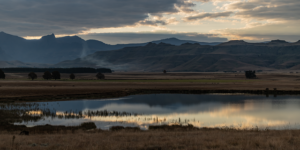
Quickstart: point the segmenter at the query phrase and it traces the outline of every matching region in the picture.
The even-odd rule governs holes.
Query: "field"
[[[264,90],[268,88],[271,90],[276,87],[278,91],[300,91],[300,85],[299,87],[300,78],[299,74],[293,73],[257,73],[258,79],[246,79],[243,73],[169,73],[165,74],[161,73],[119,73],[105,74],[107,80],[97,80],[94,74],[76,74],[76,80],[69,80],[69,74],[62,74],[62,80],[49,80],[49,81],[41,79],[42,73],[38,73],[38,79],[33,81],[27,78],[27,74],[16,73],[14,74],[7,74],[7,78],[4,80],[0,80],[0,101],[4,101],[33,100],[37,101],[48,100],[56,100],[61,99],[65,100],[69,99],[84,98],[82,97],[93,99],[93,98],[114,97],[124,96],[132,94],[159,93],[167,93],[171,92],[180,93],[196,93],[200,90],[215,90],[211,92],[218,92],[217,90],[228,93],[237,92],[250,91]]]
[[[124,149],[129,150],[206,150],[223,150],[225,149],[236,150],[294,150],[299,149],[300,143],[300,131],[291,130],[279,131],[250,131],[228,130],[204,130],[193,131],[102,131],[98,130],[90,131],[77,131],[74,133],[44,134],[38,134],[26,136],[17,135],[4,132],[0,134],[0,150],[8,150],[12,149],[17,150],[37,150],[41,149],[50,150],[56,149],[57,150],[79,150],[83,149],[92,150],[120,150]],[[13,142],[13,136],[15,136],[15,140]]]

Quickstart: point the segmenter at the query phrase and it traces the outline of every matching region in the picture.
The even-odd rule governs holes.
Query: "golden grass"
[[[13,134],[4,132],[0,133],[0,149],[3,150],[17,149],[28,150],[42,149],[57,150],[80,150],[84,149],[93,150],[128,150],[136,150],[153,150],[157,149],[168,150],[200,150],[222,150],[226,149],[235,150],[290,150],[299,149],[300,145],[300,130],[268,131],[250,131],[228,130],[209,130],[187,131],[164,131],[160,130],[152,131],[119,131],[117,132],[96,130],[91,132],[75,131],[75,133],[45,134],[40,134],[25,136],[15,135],[16,137],[13,146],[12,145]]]

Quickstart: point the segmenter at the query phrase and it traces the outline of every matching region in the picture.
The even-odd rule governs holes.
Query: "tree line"
[[[56,80],[61,79],[61,76],[59,71],[55,71],[49,72],[51,71],[45,71],[42,77],[44,78],[42,79],[49,80],[54,79]],[[34,80],[38,78],[37,74],[35,72],[31,72],[28,74],[28,78],[32,80]],[[99,71],[96,75],[96,78],[99,79],[105,79],[105,75],[100,72]],[[6,76],[4,72],[0,68],[0,79],[5,79]],[[74,73],[71,73],[69,77],[70,79],[74,80],[76,77]]]
[[[50,72],[57,71],[61,73],[99,73],[97,72],[104,73],[112,73],[112,70],[108,68],[0,68],[3,71],[7,73],[20,73],[37,72],[44,72],[48,71]]]

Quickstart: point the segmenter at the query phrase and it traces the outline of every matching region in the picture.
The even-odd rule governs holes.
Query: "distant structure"
[[[0,68],[0,79],[5,79],[5,74]]]
[[[98,80],[99,79],[105,79],[105,78],[104,74],[103,74],[99,72],[96,76]]]
[[[163,70],[163,73],[166,74],[168,72],[165,70]]]
[[[253,71],[249,70],[251,71],[245,71],[245,74],[246,78],[251,79],[256,78],[256,77],[255,73],[257,72]]]
[[[73,74],[74,73],[70,74],[70,79],[74,80],[75,79],[75,75]]]
[[[36,79],[37,79],[37,75],[33,72],[31,72],[28,74],[28,78],[33,80]]]

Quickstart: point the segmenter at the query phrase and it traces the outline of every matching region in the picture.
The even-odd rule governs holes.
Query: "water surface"
[[[42,118],[36,121],[25,121],[15,124],[24,124],[28,126],[43,125],[47,124],[56,125],[67,125],[71,126],[90,121],[95,122],[98,128],[107,129],[112,126],[138,126],[143,129],[147,129],[149,125],[174,124],[192,124],[197,127],[223,127],[246,128],[252,128],[257,127],[261,128],[284,129],[300,129],[300,96],[287,96],[271,97],[267,98],[263,96],[229,95],[202,95],[180,94],[151,94],[149,95],[135,95],[121,98],[111,99],[87,100],[83,100],[56,102],[46,102],[34,103],[35,107],[35,111],[27,111],[32,115],[40,115]]]

